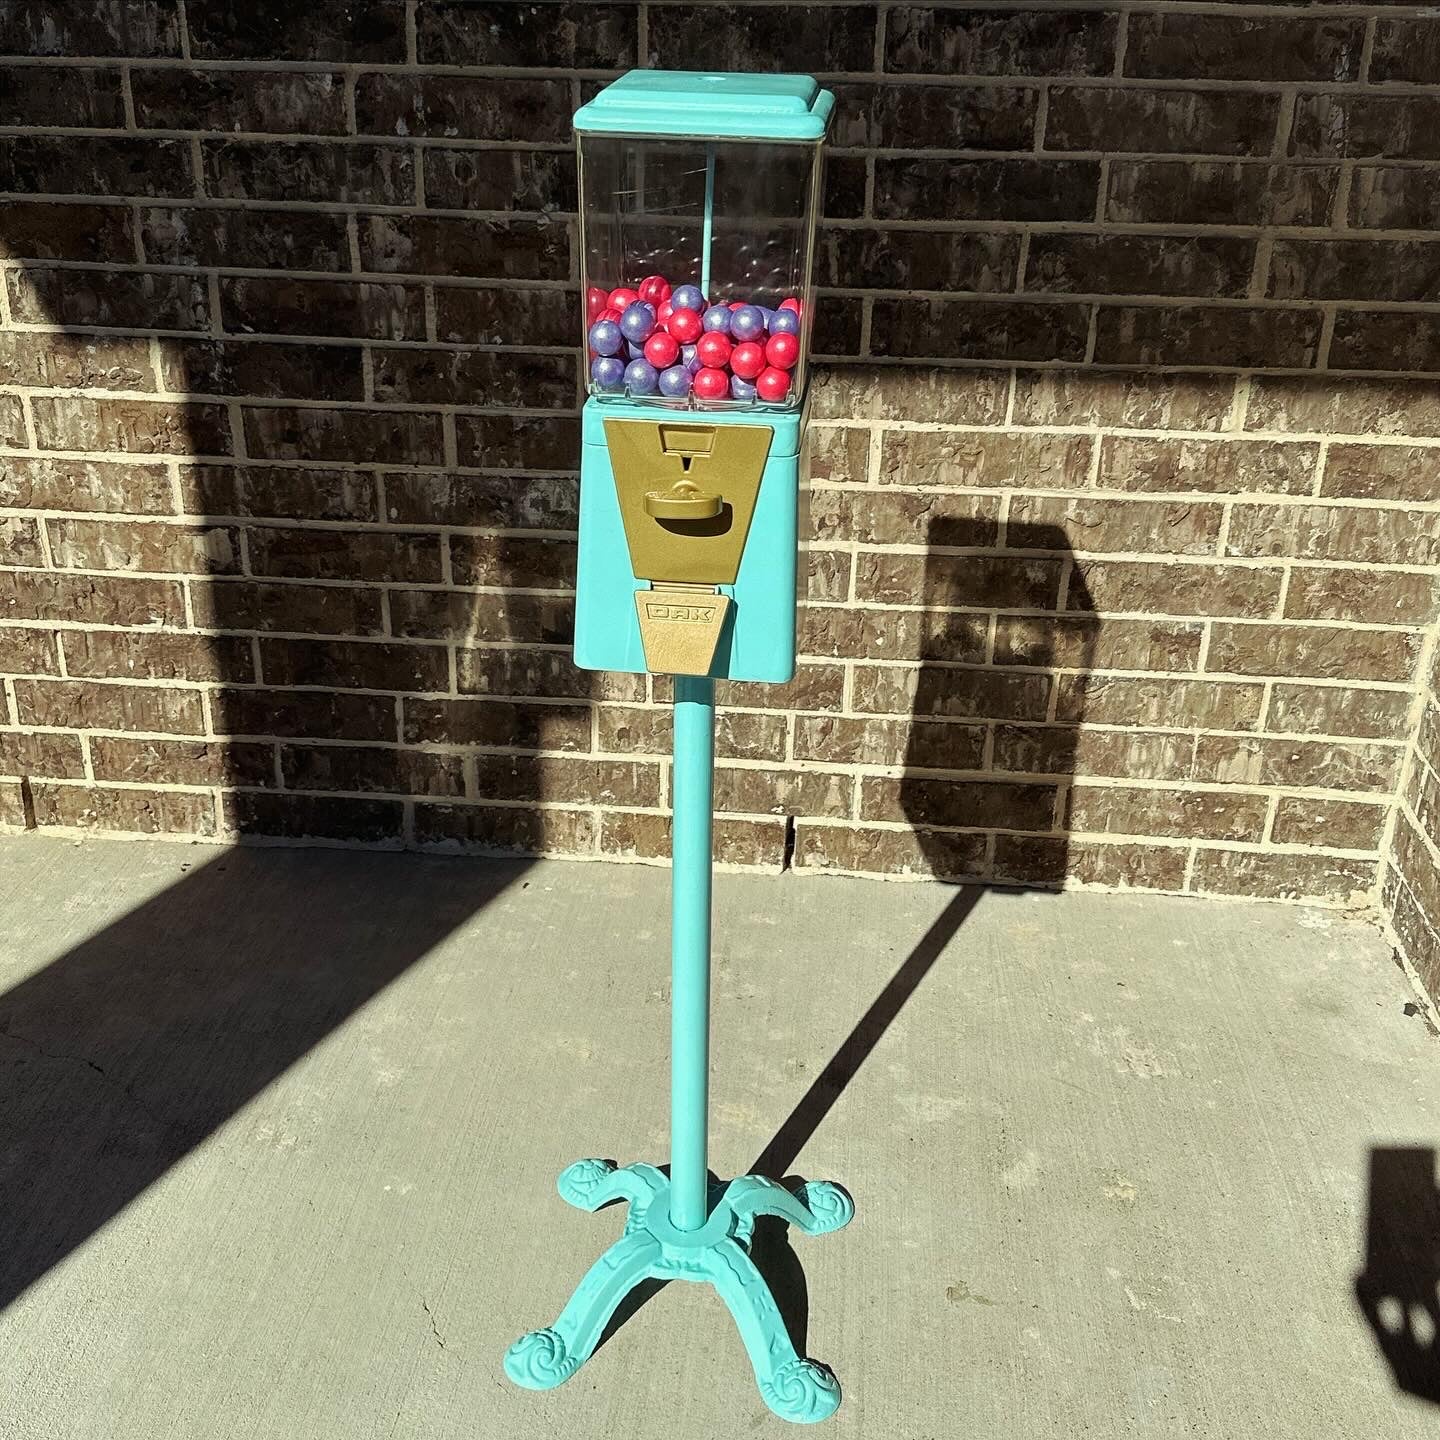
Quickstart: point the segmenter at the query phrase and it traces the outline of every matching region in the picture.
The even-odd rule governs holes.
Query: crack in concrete
[[[52,1051],[33,1038],[5,1028],[0,1028],[0,1039],[10,1040],[28,1047],[43,1059],[82,1066],[99,1076],[107,1085],[120,1092],[143,1114],[154,1124],[163,1128],[167,1124],[134,1091],[130,1084],[115,1079],[100,1064],[85,1056]]]
[[[422,1308],[429,1319],[432,1333],[442,1351],[446,1349],[446,1343],[439,1331],[435,1317],[423,1295],[422,1298]]]

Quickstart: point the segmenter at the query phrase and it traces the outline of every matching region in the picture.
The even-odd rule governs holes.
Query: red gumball
[[[791,297],[783,301],[777,308],[785,310],[791,310],[798,314],[801,312],[801,305],[797,298]]]
[[[703,367],[696,372],[692,381],[692,393],[702,399],[721,399],[729,394],[729,379],[723,370],[712,367]]]
[[[635,290],[624,287],[620,287],[611,291],[608,298],[610,308],[616,309],[622,313],[631,304],[640,298]]]
[[[726,334],[715,331],[709,331],[704,333],[697,343],[696,353],[704,366],[723,369],[730,362],[732,351],[732,343]]]
[[[791,377],[785,370],[770,367],[763,370],[755,380],[756,391],[760,399],[770,402],[782,400],[786,395],[790,387]]]
[[[789,370],[797,363],[799,352],[799,340],[794,334],[779,333],[769,338],[765,345],[765,356],[770,366],[783,370]]]
[[[679,344],[673,336],[662,330],[655,330],[646,341],[643,348],[645,359],[657,369],[664,369],[674,364],[679,354]]]
[[[587,323],[594,323],[608,306],[608,295],[606,291],[598,287],[591,287],[587,290],[586,301]]]
[[[673,305],[667,300],[660,303],[656,310],[656,324],[664,327],[673,313]]]
[[[653,275],[643,279],[638,288],[638,298],[657,306],[669,298],[672,292],[671,286],[663,276]]]
[[[611,306],[607,307],[598,318],[613,322],[618,322],[624,312]]]
[[[663,313],[668,307],[668,301],[666,306],[662,306],[658,319],[675,339],[683,344],[695,343],[702,333],[703,329],[701,316],[693,310],[674,310],[667,316]]]
[[[729,302],[727,308],[733,312],[749,302],[736,300],[736,301]]]
[[[746,342],[734,347],[731,353],[730,364],[732,372],[743,379],[754,380],[766,367],[765,352],[759,344],[754,342]]]

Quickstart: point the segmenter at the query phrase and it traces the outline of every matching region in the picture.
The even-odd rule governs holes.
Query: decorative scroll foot
[[[776,1216],[808,1235],[823,1234],[843,1227],[854,1216],[854,1202],[843,1188],[830,1182],[809,1182],[792,1191],[763,1177],[747,1176],[711,1188],[711,1215],[700,1230],[678,1232],[669,1221],[669,1182],[660,1170],[644,1163],[618,1169],[610,1160],[579,1161],[561,1174],[557,1188],[566,1201],[590,1212],[618,1198],[631,1204],[623,1236],[592,1266],[553,1326],[525,1334],[511,1346],[505,1358],[505,1372],[515,1384],[534,1389],[553,1388],[569,1378],[593,1352],[608,1322],[627,1293],[644,1279],[684,1279],[711,1283],[730,1310],[750,1357],[762,1398],[777,1416],[801,1424],[827,1419],[840,1406],[840,1385],[827,1367],[797,1355],[771,1291],[747,1252],[757,1217]]]

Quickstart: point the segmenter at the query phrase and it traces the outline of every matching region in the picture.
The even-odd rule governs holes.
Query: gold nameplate
[[[773,436],[772,427],[760,425],[709,425],[700,423],[607,419],[604,426],[634,576],[653,581],[714,585],[735,583]],[[685,670],[673,673],[705,673]]]
[[[654,673],[703,676],[709,673],[731,601],[706,585],[660,584],[634,593],[647,669]]]

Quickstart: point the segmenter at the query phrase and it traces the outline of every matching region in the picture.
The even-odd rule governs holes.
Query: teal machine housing
[[[854,1201],[837,1183],[752,1175],[718,1181],[707,1168],[715,681],[786,682],[795,671],[799,471],[814,298],[811,275],[823,143],[834,101],[810,76],[631,71],[577,111],[588,399],[584,407],[574,656],[579,667],[673,676],[670,1167],[586,1158],[567,1167],[557,1183],[562,1199],[592,1212],[618,1199],[630,1205],[623,1232],[585,1275],[552,1325],[521,1335],[504,1357],[507,1376],[519,1386],[543,1390],[563,1383],[590,1357],[628,1291],[648,1279],[699,1281],[714,1287],[739,1329],[764,1403],[781,1418],[800,1423],[824,1420],[840,1405],[840,1386],[829,1368],[797,1353],[768,1283],[749,1255],[756,1221],[771,1215],[809,1236],[840,1229],[854,1216]]]
[[[793,679],[796,661],[796,630],[799,462],[803,415],[780,412],[763,419],[772,434],[754,512],[735,582],[716,586],[718,593],[733,601],[706,674],[712,678],[780,683]],[[582,464],[574,658],[580,668],[632,672],[648,670],[634,596],[651,585],[633,573],[603,420],[617,409],[612,403],[592,397],[582,415]],[[626,418],[662,423],[675,417],[657,405],[626,406]],[[706,424],[756,424],[755,415],[705,413]]]

